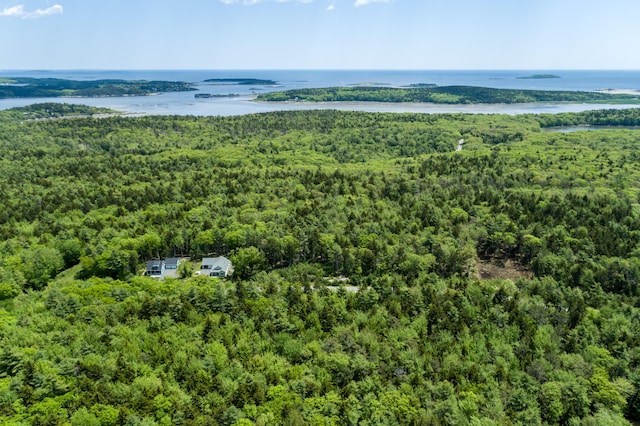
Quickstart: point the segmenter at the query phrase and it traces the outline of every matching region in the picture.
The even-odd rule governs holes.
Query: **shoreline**
[[[594,101],[585,102],[573,101],[541,102],[504,103],[446,103],[424,102],[392,102],[370,101],[322,101],[318,102],[302,100],[300,101],[267,101],[258,99],[255,95],[252,99],[248,99],[248,101],[263,105],[270,105],[307,106],[320,105],[324,107],[332,105],[337,105],[345,107],[350,106],[376,106],[380,107],[387,106],[406,106],[417,107],[424,106],[441,108],[454,107],[467,107],[471,108],[476,107],[511,107],[544,106],[581,105],[591,105],[599,107],[604,107],[598,109],[606,109],[607,106],[616,107],[624,106],[640,108],[640,100],[636,103],[610,103]],[[636,93],[625,93],[640,95],[640,90]]]
[[[640,95],[640,90],[636,89],[619,89],[609,88],[607,89],[598,89],[593,92],[600,93],[616,95]]]
[[[174,93],[172,92],[153,92],[145,94],[133,94],[111,95],[89,96],[71,95],[55,96],[33,97],[6,97],[0,98],[0,101],[17,100],[29,100],[50,99],[108,99],[121,98],[144,97],[159,96],[168,93]],[[40,103],[39,101],[34,103]]]
[[[510,115],[533,114],[552,114],[570,112],[580,112],[588,110],[621,109],[640,108],[640,104],[563,103],[486,104],[456,104],[353,102],[328,102],[322,103],[300,102],[272,102],[256,100],[256,96],[247,94],[232,98],[206,99],[193,99],[193,95],[168,93],[155,96],[148,96],[88,98],[16,98],[0,100],[0,110],[46,102],[83,104],[88,106],[103,107],[122,112],[127,116],[169,115],[216,116],[236,116],[277,111],[304,110],[344,110],[369,112],[444,114],[458,113],[477,114],[503,114]]]
[[[504,103],[496,104],[451,104],[429,103],[394,103],[353,101],[317,102],[299,102],[291,101],[273,102],[251,99],[243,101],[266,107],[272,106],[274,111],[293,110],[339,110],[367,112],[412,113],[437,114],[454,114],[458,113],[471,114],[502,114],[511,115],[534,114],[553,114],[569,112],[581,112],[589,110],[624,109],[640,108],[640,104],[604,104],[594,103],[560,102],[554,103],[546,102],[511,104]]]

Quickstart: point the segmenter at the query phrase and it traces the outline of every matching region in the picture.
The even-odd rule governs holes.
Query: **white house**
[[[223,256],[218,257],[210,258],[203,258],[200,269],[196,274],[201,275],[205,275],[213,277],[227,277],[233,273],[233,267],[231,261]]]

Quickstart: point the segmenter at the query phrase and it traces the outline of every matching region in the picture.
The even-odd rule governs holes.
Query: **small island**
[[[640,95],[601,93],[597,92],[503,89],[469,86],[439,86],[435,87],[405,88],[381,87],[344,87],[301,89],[259,94],[256,99],[261,101],[330,102],[370,102],[407,103],[464,104],[515,104],[545,102],[557,103],[562,102],[573,102],[601,104],[640,104]]]
[[[3,78],[0,85],[0,99],[18,98],[67,97],[107,97],[130,96],[141,96],[172,92],[190,91],[195,90],[190,83],[173,81],[119,80],[115,79],[97,80],[73,80],[49,78],[38,78],[17,77],[13,78]]]
[[[558,79],[563,77],[557,75],[551,74],[532,74],[534,75],[522,76],[516,77],[516,79]]]
[[[244,78],[216,78],[204,80],[205,83],[211,83],[223,85],[277,85],[278,83],[273,80],[264,79]]]
[[[230,98],[242,96],[239,94],[232,93],[230,94],[219,94],[201,93],[197,93],[193,96],[197,99],[219,98]]]

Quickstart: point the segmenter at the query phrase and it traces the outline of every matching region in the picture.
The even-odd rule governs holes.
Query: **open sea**
[[[152,96],[96,98],[60,98],[0,99],[0,110],[42,102],[78,103],[93,106],[107,107],[133,115],[194,115],[199,116],[238,115],[282,110],[305,109],[334,109],[358,111],[439,113],[448,112],[519,114],[528,113],[547,113],[576,112],[593,109],[638,107],[638,105],[567,104],[469,105],[354,103],[273,103],[257,102],[253,100],[255,95],[263,92],[289,89],[362,85],[379,86],[407,86],[412,84],[459,85],[521,89],[589,91],[608,89],[640,90],[640,71],[614,71],[494,70],[462,71],[458,70],[412,71],[374,70],[369,71],[291,70],[214,70],[29,70],[0,70],[0,78],[15,77],[56,78],[80,80],[110,79],[184,81],[194,83],[199,91],[166,93]],[[220,79],[224,78],[250,78],[276,81],[275,85],[261,86],[204,83],[205,79]],[[520,78],[536,74],[552,74],[561,78],[532,79]],[[238,94],[234,97],[194,98],[195,93],[218,95]]]

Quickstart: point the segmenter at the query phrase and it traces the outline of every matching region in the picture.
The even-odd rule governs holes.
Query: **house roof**
[[[161,270],[164,264],[164,261],[160,260],[150,260],[146,262],[146,267],[147,271],[157,270]]]
[[[170,266],[177,266],[180,262],[180,258],[168,258],[166,259],[165,260],[165,265]]]
[[[206,269],[217,270],[221,269],[227,272],[231,266],[231,261],[223,256],[212,258],[202,258],[202,265],[210,266]]]

